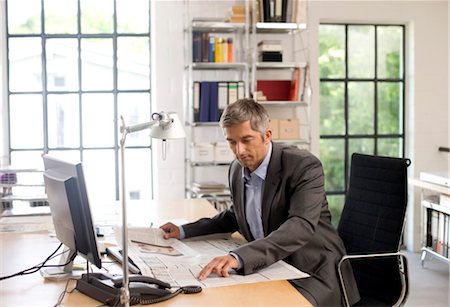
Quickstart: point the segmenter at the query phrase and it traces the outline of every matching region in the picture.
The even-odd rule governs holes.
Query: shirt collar
[[[256,170],[252,173],[250,173],[249,169],[245,167],[242,170],[242,176],[244,180],[244,181],[248,181],[250,179],[250,175],[254,174],[263,180],[265,180],[267,173],[268,166],[271,158],[272,150],[272,142],[270,142],[269,149],[263,161]]]

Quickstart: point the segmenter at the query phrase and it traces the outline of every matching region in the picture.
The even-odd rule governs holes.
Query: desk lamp
[[[120,128],[122,135],[120,143],[121,149],[121,174],[122,215],[122,255],[124,260],[123,263],[123,282],[121,290],[121,302],[125,307],[129,307],[130,301],[129,287],[128,256],[128,237],[126,205],[125,163],[125,143],[127,134],[149,129],[150,131],[150,137],[164,140],[163,141],[163,159],[166,159],[166,139],[177,139],[185,137],[185,133],[181,123],[176,113],[172,112],[167,113],[163,112],[158,113],[153,113],[151,117],[151,121],[144,123],[128,126],[126,126],[123,117],[121,116],[122,124]]]

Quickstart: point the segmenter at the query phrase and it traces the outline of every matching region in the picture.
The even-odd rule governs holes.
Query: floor
[[[409,294],[405,306],[408,307],[424,306],[449,307],[450,303],[449,297],[450,287],[449,278],[450,264],[440,260],[427,254],[423,269],[420,261],[421,253],[404,252],[408,258],[409,280]]]

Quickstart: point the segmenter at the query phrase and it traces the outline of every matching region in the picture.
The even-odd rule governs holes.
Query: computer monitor
[[[72,275],[73,262],[69,261],[77,254],[80,255],[99,268],[101,268],[101,260],[99,251],[88,198],[82,166],[81,162],[75,163],[64,161],[48,155],[43,155],[44,169],[45,167],[44,178],[45,186],[51,213],[57,238],[62,243],[70,250],[61,257],[60,263],[71,262],[62,269],[47,269],[41,272],[43,276],[56,278]]]

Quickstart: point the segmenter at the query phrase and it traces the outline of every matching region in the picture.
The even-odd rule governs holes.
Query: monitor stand
[[[65,265],[63,266],[41,268],[40,273],[45,279],[54,280],[80,279],[82,274],[85,273],[86,269],[77,270],[73,270],[73,260],[77,254],[76,251],[70,250],[68,247],[64,246],[62,254],[59,261],[59,265]]]

